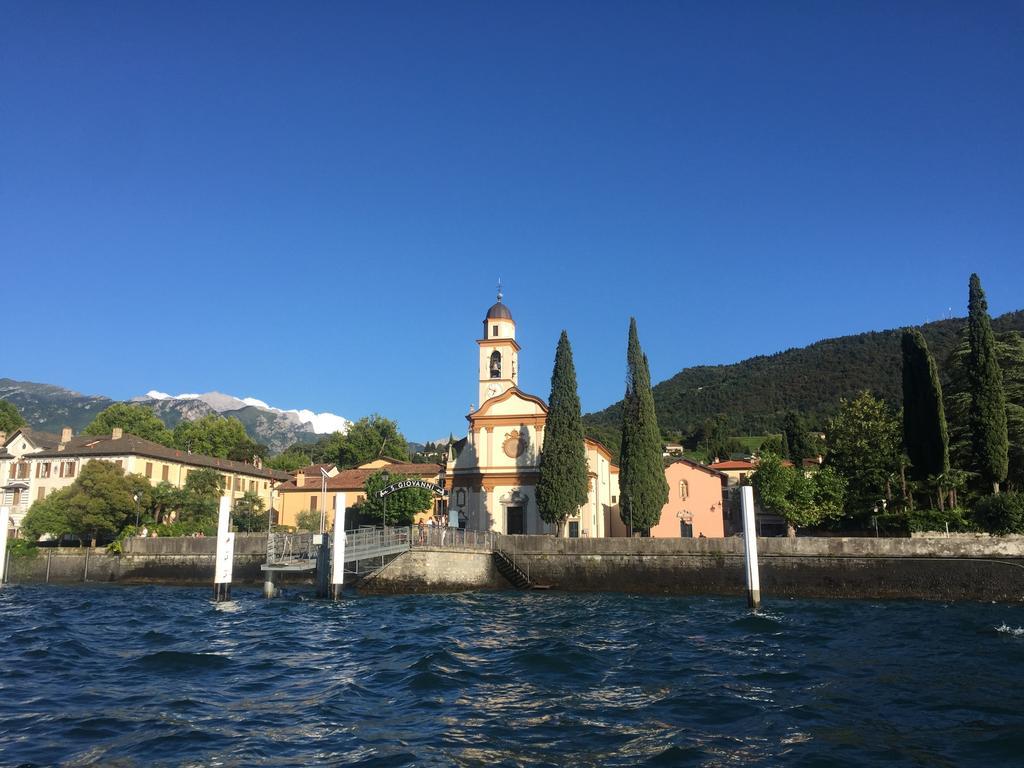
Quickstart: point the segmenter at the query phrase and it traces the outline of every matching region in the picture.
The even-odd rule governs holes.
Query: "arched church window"
[[[495,350],[490,357],[490,378],[500,378],[501,374],[501,355],[499,351]]]

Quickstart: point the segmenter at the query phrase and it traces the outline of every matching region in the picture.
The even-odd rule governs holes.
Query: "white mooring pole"
[[[5,582],[6,565],[8,529],[10,513],[9,507],[4,506],[0,508],[0,584]]]
[[[222,496],[220,500],[216,551],[214,597],[216,602],[226,601],[230,599],[233,560],[234,534],[230,530],[230,520],[231,500],[230,496]]]
[[[744,533],[745,565],[748,606],[755,611],[760,608],[760,595],[757,544],[753,492],[753,488],[748,485],[741,488],[741,499]]]
[[[344,578],[345,536],[346,493],[340,492],[335,494],[335,512],[332,549],[331,598],[337,601],[341,596]]]

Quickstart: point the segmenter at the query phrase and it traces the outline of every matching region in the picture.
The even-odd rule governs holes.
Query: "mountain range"
[[[217,392],[173,396],[153,390],[129,401],[150,407],[171,429],[182,420],[194,420],[212,414],[238,418],[254,440],[268,446],[272,452],[279,452],[296,442],[313,442],[321,434],[348,430],[349,420],[331,413],[318,413],[308,410],[287,410],[276,408],[254,398],[241,398]],[[91,422],[98,413],[116,401],[108,397],[82,394],[54,385],[4,379],[0,379],[0,398],[14,404],[31,427],[58,434],[63,427],[69,426],[77,433]]]

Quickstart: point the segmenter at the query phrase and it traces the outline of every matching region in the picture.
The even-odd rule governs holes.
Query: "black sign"
[[[436,495],[447,497],[447,491],[439,485],[425,480],[415,479],[409,479],[390,484],[377,492],[378,497],[382,498],[396,491],[411,488],[418,488],[432,491]]]

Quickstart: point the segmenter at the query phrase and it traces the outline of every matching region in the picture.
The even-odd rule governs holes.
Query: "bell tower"
[[[483,337],[478,340],[479,352],[479,405],[513,387],[518,385],[518,354],[520,347],[515,339],[516,326],[508,307],[502,303],[503,296],[499,280],[497,298],[497,303],[490,307],[483,322]]]

